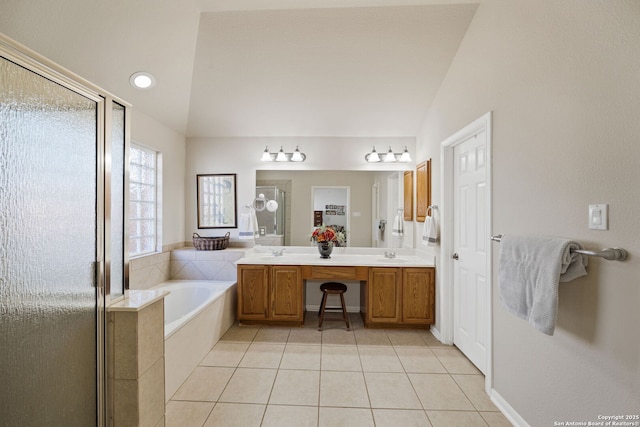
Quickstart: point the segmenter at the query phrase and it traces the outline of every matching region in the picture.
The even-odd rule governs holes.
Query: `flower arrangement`
[[[327,226],[323,224],[322,226],[316,228],[311,235],[310,240],[319,243],[329,242],[333,243],[337,246],[341,246],[339,245],[346,240],[343,232],[337,232],[332,226]]]

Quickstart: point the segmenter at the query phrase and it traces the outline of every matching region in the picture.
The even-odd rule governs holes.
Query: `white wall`
[[[185,140],[183,136],[168,128],[145,114],[134,108],[133,112],[131,130],[131,142],[156,150],[162,154],[162,241],[163,248],[166,250],[168,246],[178,246],[185,241]]]
[[[369,164],[364,159],[365,154],[369,152],[374,144],[379,151],[391,145],[395,152],[401,152],[405,145],[412,154],[415,150],[415,139],[403,137],[357,138],[321,137],[297,138],[290,137],[280,138],[263,138],[187,138],[186,171],[186,221],[185,240],[190,240],[193,232],[208,236],[222,235],[229,230],[232,239],[237,239],[237,229],[210,229],[198,230],[196,218],[196,175],[207,173],[237,173],[237,204],[239,208],[252,202],[255,195],[256,170],[337,171],[382,171],[415,169],[415,163]],[[277,152],[282,144],[286,152],[291,152],[297,147],[308,156],[304,163],[267,163],[259,161],[262,153],[267,144],[271,152]],[[345,185],[343,178],[335,174],[323,174],[327,185]],[[354,230],[366,217],[356,221],[352,216],[350,225],[354,231],[351,237],[354,246],[363,246]],[[356,209],[359,199],[365,194],[351,192],[352,211]],[[300,198],[301,206],[308,211],[311,206],[311,196],[309,191],[307,202]],[[295,221],[304,221],[293,215],[291,230],[299,230]],[[370,216],[370,203],[361,209],[362,214]],[[291,245],[308,244],[306,240],[302,243],[294,240],[292,235]],[[368,246],[370,241],[370,233],[363,240]],[[370,200],[370,186],[365,196]]]
[[[593,249],[619,245],[629,251],[630,259],[624,263],[591,258],[588,276],[560,285],[558,325],[554,336],[545,336],[501,308],[495,277],[493,285],[493,384],[496,392],[531,426],[550,426],[556,421],[598,421],[598,415],[638,414],[640,398],[640,309],[640,227],[639,214],[640,150],[640,2],[633,0],[598,1],[592,0],[489,0],[481,4],[425,121],[418,143],[418,157],[433,157],[433,204],[440,201],[440,143],[447,137],[488,111],[493,111],[493,232],[556,235],[574,239]],[[587,208],[589,203],[610,203],[610,227],[608,231],[587,230]],[[499,245],[492,244],[496,262]]]

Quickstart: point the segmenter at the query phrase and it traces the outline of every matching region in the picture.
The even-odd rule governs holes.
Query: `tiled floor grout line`
[[[480,412],[496,412],[489,409],[481,411],[469,393],[475,393],[475,383],[467,383],[465,392],[461,382],[462,376],[476,376],[482,373],[458,372],[457,366],[456,353],[452,357],[443,352],[433,351],[439,349],[448,349],[453,347],[432,345],[426,334],[407,332],[406,336],[382,329],[365,330],[363,325],[352,320],[350,333],[352,340],[348,336],[342,337],[333,332],[340,329],[329,328],[322,331],[313,328],[288,329],[286,333],[275,328],[269,332],[267,327],[257,327],[254,333],[242,338],[244,334],[235,335],[227,341],[220,339],[224,343],[242,343],[247,345],[228,378],[205,418],[202,427],[211,420],[219,404],[259,405],[251,402],[219,402],[239,369],[268,369],[276,372],[267,396],[260,420],[260,426],[266,422],[270,407],[301,407],[314,408],[316,425],[320,426],[322,408],[349,409],[368,409],[374,426],[378,423],[375,415],[377,411],[421,411],[432,426],[434,421],[429,415],[442,412],[461,413],[467,412],[476,414],[485,425],[490,425]],[[410,374],[421,375],[446,375],[470,403],[472,409],[462,410],[450,409],[426,409],[415,384],[411,379]],[[321,406],[322,399],[323,372],[359,372],[363,382],[368,408],[357,406]],[[389,406],[374,407],[371,395],[377,391],[369,389],[372,385],[367,380],[367,375],[372,379],[379,374],[399,374],[403,374],[420,404],[421,409]],[[315,406],[301,403],[271,403],[280,373],[286,371],[300,371],[317,372],[318,376],[317,398]],[[323,362],[327,354],[323,350],[327,348],[355,348],[358,357],[359,371],[323,369]],[[242,367],[253,344],[261,344],[283,346],[275,367],[249,365]],[[410,372],[409,367],[411,353],[400,353],[403,348],[427,349],[438,363],[443,367],[445,372]],[[376,370],[370,363],[377,357],[375,350],[363,354],[364,348],[390,348],[392,352],[382,351],[384,357],[393,355],[402,371],[396,371],[393,367],[396,362],[389,360],[393,364],[381,371]],[[296,346],[318,347],[318,370],[309,367],[307,359],[296,363],[296,350]],[[312,334],[314,330],[321,334],[318,340],[306,340],[303,332],[294,336],[293,331],[303,331],[309,329],[308,333]],[[225,365],[201,365],[202,361],[197,366],[208,367],[225,367]],[[208,401],[186,399],[190,402],[206,402]],[[306,351],[301,351],[300,357],[306,357]],[[310,315],[305,321],[313,320]],[[288,366],[284,365],[286,355]],[[364,363],[367,358],[368,370]],[[439,420],[442,421],[442,415],[438,415]],[[448,360],[446,365],[442,360]],[[260,355],[257,349],[258,359]]]
[[[366,379],[362,357],[359,346],[357,344],[356,346],[357,350],[360,361],[361,373],[363,381],[365,386],[365,390],[367,394],[367,397],[369,405],[369,409],[371,413],[372,418],[374,421],[374,427],[375,425],[375,419],[373,411],[373,408],[371,400],[371,395],[369,392],[368,385]]]
[[[318,365],[319,370],[318,389],[317,408],[316,417],[316,425],[319,426],[320,424],[320,407],[321,401],[322,379],[322,353],[323,355],[322,348],[322,338],[321,336],[320,354],[319,367]]]
[[[278,367],[276,369],[275,377],[270,390],[269,395],[266,400],[263,415],[262,413],[261,426],[264,422],[265,416],[266,416],[269,405],[269,403],[278,379],[278,375],[280,371],[280,366],[282,362],[282,360],[284,356],[284,352],[286,348],[286,345],[284,346],[282,354],[278,363]],[[289,335],[288,333],[287,338],[287,340]]]

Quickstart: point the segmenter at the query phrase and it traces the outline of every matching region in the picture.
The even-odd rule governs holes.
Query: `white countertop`
[[[110,305],[107,307],[107,311],[138,311],[164,298],[170,292],[162,290],[129,290],[127,297],[120,301]]]
[[[391,249],[379,248],[334,248],[330,258],[321,258],[316,247],[286,247],[282,256],[273,256],[272,251],[281,249],[281,247],[258,247],[246,252],[244,257],[235,262],[240,265],[303,265],[326,266],[356,266],[379,267],[435,267],[435,260],[433,256],[420,253],[410,249],[396,249],[396,258],[386,258],[383,254]]]

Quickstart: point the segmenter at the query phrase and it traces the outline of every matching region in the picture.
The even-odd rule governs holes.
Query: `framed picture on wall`
[[[198,229],[215,228],[237,228],[236,189],[236,174],[197,174],[197,215]]]

